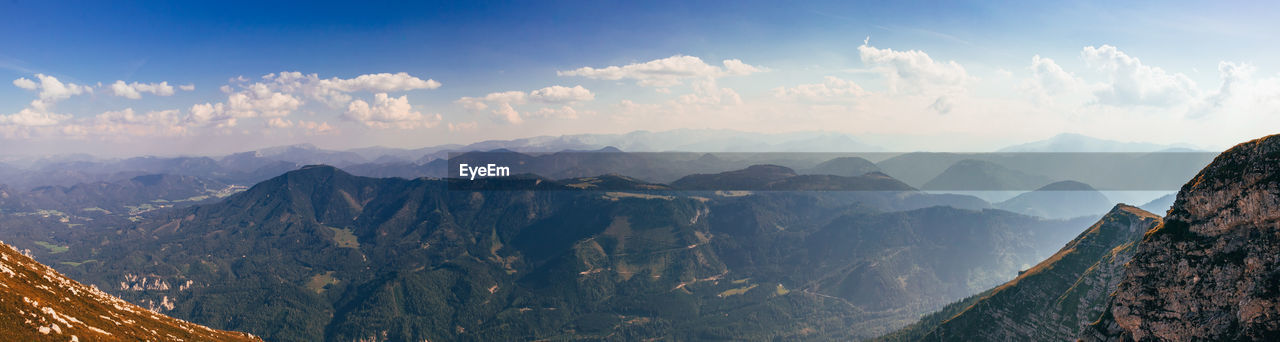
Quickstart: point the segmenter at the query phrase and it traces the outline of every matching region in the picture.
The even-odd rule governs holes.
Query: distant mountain
[[[141,341],[145,340],[188,341],[262,341],[250,334],[215,330],[153,312],[105,293],[97,288],[83,285],[32,259],[7,244],[0,243],[0,285],[5,288],[0,293],[0,333],[7,341]],[[173,305],[167,300],[160,305]]]
[[[1152,200],[1147,203],[1140,206],[1139,207],[1147,211],[1163,215],[1165,213],[1172,207],[1176,199],[1176,193],[1163,196]]]
[[[828,132],[805,132],[774,134],[747,132],[728,130],[694,129],[678,129],[658,132],[639,131],[623,134],[591,134],[535,137],[521,139],[486,141],[463,146],[457,151],[481,151],[504,148],[519,152],[551,152],[569,150],[592,150],[612,146],[624,151],[639,152],[683,151],[688,152],[867,152],[884,150],[879,147],[864,143],[850,135]]]
[[[143,210],[139,207],[165,206],[182,203],[192,204],[228,196],[244,187],[239,188],[216,181],[199,177],[158,174],[138,176],[122,181],[83,183],[68,187],[56,186],[39,187],[27,192],[16,194],[24,207],[31,209],[53,209],[71,212],[76,212],[90,208],[110,211],[123,212]]]
[[[1186,152],[1195,151],[1191,146],[1183,144],[1175,145],[1168,145],[1138,142],[1124,142],[1100,139],[1078,134],[1068,133],[1063,133],[1044,140],[1010,146],[1001,149],[997,152],[1147,152],[1170,151],[1181,151]]]
[[[1182,187],[1162,224],[1147,233],[1127,267],[1126,276],[1112,296],[1108,309],[1082,336],[1085,341],[1211,340],[1226,341],[1272,341],[1280,339],[1280,285],[1280,226],[1276,222],[1280,209],[1280,173],[1274,165],[1280,164],[1280,136],[1273,135],[1237,145],[1224,152]]]
[[[1033,191],[1022,194],[1003,202],[996,203],[995,207],[1002,209],[1034,216],[1050,218],[1063,218],[1102,214],[1112,205],[1111,201],[1104,195],[1086,184],[1074,181],[1060,181],[1045,186]]]
[[[884,338],[886,340],[919,341],[1059,341],[1075,339],[1086,326],[1096,320],[1106,308],[1109,295],[1125,275],[1124,265],[1132,256],[1145,233],[1162,221],[1158,216],[1134,207],[1121,204],[1114,207],[1111,211],[1052,256],[1034,267],[1020,273],[1017,278],[982,294],[965,305],[964,309],[958,312],[939,312],[947,316],[922,318],[921,322],[931,323],[917,324]]]
[[[948,153],[913,152],[892,157],[876,163],[877,167],[883,172],[912,186],[919,188],[951,167],[961,160],[972,159],[972,155]]]
[[[686,176],[670,184],[675,188],[692,190],[749,190],[754,188],[758,189],[762,185],[797,176],[795,171],[786,167],[775,165],[754,165],[745,169],[733,171],[728,171],[715,174],[699,174]]]
[[[368,162],[369,160],[358,153],[349,151],[337,151],[320,149],[313,145],[309,144],[292,145],[275,147],[263,149],[256,151],[259,157],[275,160],[291,162],[304,165],[311,164],[323,164],[343,166]]]
[[[860,176],[867,173],[882,171],[875,164],[865,159],[857,157],[839,157],[821,163],[811,168],[806,169],[800,173],[807,174],[844,176],[849,177]]]
[[[866,173],[852,177],[828,175],[799,175],[792,169],[775,165],[754,165],[745,169],[711,174],[697,174],[684,177],[671,183],[673,189],[688,190],[738,191],[745,190],[786,191],[851,191],[916,192],[915,189],[887,175],[877,172]]]
[[[940,174],[924,184],[920,189],[925,190],[1005,191],[1012,190],[1030,189],[1042,186],[1053,181],[1045,176],[1014,170],[992,162],[972,159],[964,159],[957,162],[949,167]]]

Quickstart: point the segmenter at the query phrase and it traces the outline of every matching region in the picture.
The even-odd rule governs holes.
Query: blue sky
[[[1274,5],[1264,3],[1050,2],[624,2],[288,3],[255,2],[165,3],[9,1],[0,6],[0,68],[0,94],[0,139],[13,153],[86,152],[120,154],[216,153],[305,141],[333,149],[377,145],[408,147],[527,136],[694,128],[719,128],[767,132],[824,130],[850,133],[891,149],[986,149],[1070,131],[1109,139],[1191,144],[1215,148],[1275,131],[1280,86]],[[46,91],[45,78],[79,86]]]

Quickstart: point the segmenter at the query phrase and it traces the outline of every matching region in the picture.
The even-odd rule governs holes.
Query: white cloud
[[[448,123],[447,126],[448,130],[452,132],[463,131],[475,130],[478,126],[477,122],[471,121],[472,122],[452,123]]]
[[[750,65],[745,63],[738,59],[729,59],[722,62],[725,68],[725,73],[728,75],[748,75],[754,73],[763,72],[767,70],[764,68]]]
[[[1036,55],[1034,55],[1030,67],[1035,83],[1038,87],[1049,95],[1054,95],[1077,88],[1083,83],[1083,81],[1062,69],[1054,60]]]
[[[227,113],[225,103],[218,103],[214,104],[208,103],[194,105],[189,109],[189,113],[186,120],[186,124],[196,126],[212,125],[220,128],[227,127],[234,127],[237,123],[237,118],[232,116]]]
[[[54,103],[71,97],[71,96],[83,94],[92,92],[92,88],[72,83],[64,83],[60,81],[55,77],[42,74],[36,74],[35,76],[39,81],[38,83],[32,80],[24,78],[18,78],[13,81],[14,85],[27,90],[39,90],[38,101],[33,102],[32,106],[39,110],[45,110]]]
[[[924,52],[919,50],[897,51],[890,49],[881,49],[873,47],[864,43],[858,49],[862,62],[868,67],[884,76],[891,91],[907,93],[951,92],[963,91],[965,86],[974,80],[961,65],[954,61],[942,62],[936,61]]]
[[[79,120],[69,123],[60,127],[60,132],[67,136],[87,137],[91,136],[103,138],[118,139],[124,139],[130,137],[153,136],[176,136],[183,135],[188,132],[186,127],[182,125],[178,110],[151,111],[141,114],[137,113],[131,108],[117,111],[107,111],[93,117]]]
[[[195,90],[195,85],[193,84],[186,84],[184,85],[180,85],[177,87],[181,90],[186,91],[191,91]]]
[[[579,118],[580,114],[593,114],[595,113],[590,111],[580,112],[575,108],[565,105],[567,106],[555,107],[546,107],[542,108],[537,111],[528,114],[528,116],[533,117],[569,119],[574,119]]]
[[[432,79],[424,80],[404,72],[392,74],[388,73],[367,74],[348,79],[334,78],[322,79],[316,74],[305,74],[295,71],[267,74],[262,77],[263,83],[273,90],[293,94],[299,94],[322,102],[334,108],[339,108],[347,105],[352,99],[350,93],[363,91],[378,93],[384,93],[425,89],[438,89],[442,84]]]
[[[243,90],[229,95],[227,102],[227,111],[230,116],[240,118],[267,117],[279,117],[288,115],[302,105],[302,101],[293,95],[273,91],[267,86],[261,83],[256,83]]]
[[[1194,119],[1205,117],[1211,114],[1221,114],[1227,112],[1245,112],[1265,115],[1276,112],[1280,107],[1280,76],[1258,78],[1254,76],[1257,68],[1250,64],[1221,61],[1218,67],[1221,83],[1217,89],[1207,94],[1193,105],[1188,113],[1188,117]]]
[[[591,91],[579,85],[571,88],[563,86],[556,85],[532,91],[529,95],[534,100],[550,103],[562,103],[594,100],[595,96]]]
[[[277,117],[272,118],[265,123],[268,128],[291,128],[294,124],[292,121]]]
[[[314,135],[318,135],[334,133],[337,131],[326,122],[320,122],[301,120],[297,122],[297,126],[305,130],[307,134]]]
[[[25,108],[17,113],[5,115],[0,115],[0,126],[6,126],[10,125],[24,127],[47,126],[55,125],[71,116],[64,114],[58,114],[37,110],[30,108]]]
[[[680,96],[676,99],[676,103],[683,105],[708,106],[733,105],[739,105],[743,103],[741,97],[735,90],[728,88],[722,88],[718,86],[714,79],[707,79],[694,83],[694,92]]]
[[[556,85],[539,89],[528,93],[520,91],[493,92],[482,97],[463,97],[454,102],[473,112],[486,112],[509,123],[517,124],[523,122],[526,116],[561,118],[576,118],[578,113],[571,105],[577,102],[594,100],[595,96],[591,91],[581,86],[568,87]],[[532,101],[548,104],[564,104],[558,108],[544,107],[534,111],[523,113],[515,107],[527,104]]]
[[[1139,59],[1128,55],[1109,45],[1103,45],[1099,47],[1085,47],[1081,54],[1087,65],[1095,69],[1108,73],[1108,83],[1100,84],[1094,93],[1099,103],[1118,106],[1131,105],[1167,106],[1185,103],[1197,96],[1196,84],[1186,76],[1180,73],[1170,73],[1160,68],[1144,65]]]
[[[412,76],[405,72],[395,74],[387,73],[369,74],[361,75],[351,79],[332,78],[321,81],[322,86],[345,92],[365,91],[378,92],[390,92],[423,89],[435,89],[441,87],[440,83],[431,79],[425,80]]]
[[[866,95],[866,91],[861,87],[852,81],[846,80],[832,76],[826,76],[823,83],[807,84],[802,84],[791,88],[783,87],[774,88],[772,91],[775,97],[782,99],[793,99],[816,100],[839,98],[854,98]]]
[[[722,61],[723,68],[708,64],[698,57],[681,55],[676,55],[671,57],[640,63],[636,63],[620,66],[610,66],[602,68],[584,67],[572,70],[556,72],[560,76],[577,76],[593,79],[612,80],[631,79],[643,86],[668,87],[682,84],[684,79],[701,78],[715,78],[733,75],[745,75],[765,71],[765,68],[749,65],[737,59],[730,59]]]
[[[359,99],[352,101],[349,105],[344,118],[358,122],[370,127],[381,128],[395,127],[402,129],[411,129],[421,127],[433,127],[441,121],[441,115],[425,115],[413,110],[405,95],[398,98],[389,97],[386,93],[377,93],[372,104]]]
[[[1031,73],[1031,77],[1027,79],[1019,86],[1020,90],[1026,92],[1036,103],[1051,104],[1057,99],[1067,97],[1073,100],[1086,101],[1081,96],[1088,97],[1088,88],[1084,80],[1066,71],[1052,59],[1034,55],[1028,68]]]
[[[13,81],[14,85],[20,88],[28,90],[34,90],[38,89],[38,85],[33,81],[29,79],[25,78],[18,78]]]
[[[141,99],[141,93],[150,93],[159,96],[170,96],[174,94],[174,87],[170,86],[167,82],[155,83],[140,83],[136,82],[130,83],[126,83],[122,80],[118,80],[110,86],[113,95],[119,96],[131,99]]]

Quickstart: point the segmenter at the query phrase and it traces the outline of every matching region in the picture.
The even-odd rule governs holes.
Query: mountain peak
[[[1106,214],[1106,216],[1115,215],[1121,215],[1126,214],[1144,218],[1149,218],[1160,219],[1160,216],[1146,210],[1137,207],[1122,203],[1119,203],[1114,206],[1112,210]]]
[[[1065,181],[1060,181],[1049,184],[1035,190],[1036,191],[1096,191],[1092,186],[1078,181],[1067,180]]]
[[[1276,167],[1280,162],[1280,135],[1272,135],[1237,145],[1222,153],[1180,189],[1170,215],[1175,220],[1183,222],[1200,222],[1213,219],[1229,222],[1241,222],[1267,219],[1273,213],[1280,211],[1280,200],[1273,196],[1261,196],[1256,194],[1274,193],[1280,190],[1280,171]],[[1199,225],[1203,228],[1220,229],[1230,228],[1230,224]],[[1198,233],[1215,233],[1207,230]]]
[[[745,173],[758,174],[787,175],[794,176],[795,172],[793,169],[782,166],[770,164],[759,164],[749,166],[745,169],[738,171]]]

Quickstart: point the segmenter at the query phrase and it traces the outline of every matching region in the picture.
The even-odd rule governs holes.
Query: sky
[[[692,128],[774,133],[819,131],[845,133],[890,150],[987,150],[1071,132],[1112,140],[1180,144],[1216,149],[1280,131],[1280,43],[1276,5],[1263,2],[869,2],[647,1],[382,3],[274,2],[71,2],[8,0],[0,6],[0,155],[81,152],[116,156],[226,153],[301,142],[336,149],[372,146],[415,147],[535,136]]]

